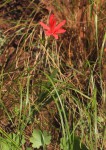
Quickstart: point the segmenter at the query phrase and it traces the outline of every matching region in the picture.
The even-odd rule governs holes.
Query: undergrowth
[[[71,1],[67,0],[63,1],[59,0],[49,0],[48,2],[44,0],[27,0],[27,4],[25,0],[7,0],[0,2],[0,72],[0,150],[31,150],[35,149],[52,150],[106,150],[106,123],[105,125],[106,117],[105,118],[106,110],[106,43],[106,29],[105,25],[106,21],[106,2],[103,0]],[[52,13],[56,16],[57,22],[61,22],[62,20],[66,20],[65,28],[66,32],[60,35],[58,41],[52,37],[46,36],[39,22],[42,21],[48,24],[49,17]]]

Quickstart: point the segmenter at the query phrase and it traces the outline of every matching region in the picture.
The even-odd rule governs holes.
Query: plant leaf
[[[30,139],[31,144],[32,142],[32,147],[35,148],[40,148],[41,145],[42,147],[42,134],[41,130],[33,130],[32,137]]]
[[[9,150],[10,148],[10,147],[7,142],[0,141],[0,150]]]
[[[51,135],[48,134],[47,131],[44,131],[42,136],[43,136],[44,143],[45,145],[49,145],[51,141]]]
[[[34,148],[38,148],[38,149],[42,146],[44,146],[50,144],[51,138],[51,137],[46,131],[42,132],[41,130],[33,130],[32,137],[31,136],[30,141],[32,144],[33,149]]]

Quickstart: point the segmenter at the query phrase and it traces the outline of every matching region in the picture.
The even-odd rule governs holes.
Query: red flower
[[[64,20],[56,26],[56,20],[54,14],[51,14],[49,20],[49,26],[48,26],[42,22],[40,22],[40,25],[44,28],[45,32],[45,34],[48,36],[52,36],[50,35],[54,36],[55,39],[58,39],[58,35],[59,33],[63,33],[67,31],[61,28],[66,22],[66,20]]]

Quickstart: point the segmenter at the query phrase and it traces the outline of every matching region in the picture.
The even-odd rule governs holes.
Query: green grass
[[[0,54],[0,131],[0,150],[34,150],[34,148],[46,150],[100,150],[105,150],[106,146],[106,127],[105,123],[106,117],[105,118],[106,110],[105,112],[106,100],[106,85],[104,70],[106,63],[106,52],[104,52],[106,40],[105,16],[106,12],[104,5],[105,5],[105,0],[103,3],[98,0],[88,0],[86,4],[81,3],[77,3],[77,1],[63,3],[59,0],[55,0],[48,3],[43,2],[38,4],[33,0],[26,3],[22,2],[19,4],[10,0],[6,0],[0,3],[0,11],[4,9],[4,14],[1,12],[1,17],[5,22],[6,27],[8,28],[2,27],[1,31],[6,39],[2,39],[5,41],[1,48],[2,50]],[[47,24],[51,9],[56,16],[58,21],[65,19],[67,22],[65,26],[66,32],[65,34],[59,36],[59,40],[56,40],[51,37],[46,37],[42,28],[38,23],[42,20]],[[12,12],[16,12],[16,16],[20,16],[14,18]],[[10,7],[16,4],[19,7]],[[6,18],[7,14],[11,15]],[[8,10],[5,9],[8,5]],[[39,136],[38,141],[36,136]]]

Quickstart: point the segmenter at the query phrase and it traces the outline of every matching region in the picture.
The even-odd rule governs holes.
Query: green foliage
[[[42,132],[41,130],[35,130],[34,128],[32,135],[31,139],[30,137],[30,141],[32,144],[33,149],[34,148],[38,148],[37,149],[41,147],[41,146],[44,147],[46,146],[44,145],[49,145],[51,140],[51,136],[45,131]]]
[[[84,144],[80,142],[80,138],[76,136],[75,135],[73,139],[71,138],[72,143],[70,149],[71,150],[88,150]],[[68,150],[70,148],[66,146],[68,146],[68,142],[67,144],[65,138],[61,138],[60,145],[61,150],[66,150],[67,149]]]
[[[32,148],[28,147],[27,146],[26,150],[32,150]]]
[[[16,133],[12,133],[8,135],[10,136],[6,138],[1,138],[0,141],[0,150],[11,150],[9,149],[14,150],[21,149],[19,147],[23,145],[25,142],[24,136],[23,135],[20,139],[20,136],[15,134]]]
[[[60,139],[60,144],[61,150],[87,150],[88,147],[91,150],[105,150],[105,135],[106,131],[105,122],[105,109],[106,87],[106,78],[105,74],[106,70],[106,42],[105,13],[106,15],[105,3],[97,0],[79,1],[76,0],[71,2],[65,1],[65,3],[60,0],[50,1],[50,6],[53,10],[52,12],[56,15],[57,21],[64,19],[67,21],[66,29],[67,31],[63,37],[61,36],[57,41],[51,38],[45,37],[39,25],[39,21],[47,21],[51,13],[50,11],[49,16],[47,10],[49,6],[45,0],[45,5],[39,0],[35,0],[41,2],[39,6],[34,0],[28,0],[27,3],[23,1],[4,0],[0,2],[1,13],[0,20],[0,69],[2,70],[0,76],[0,108],[3,108],[0,111],[0,119],[1,127],[5,128],[4,125],[11,130],[11,127],[4,121],[11,121],[13,126],[17,127],[17,129],[15,128],[16,133],[7,134],[4,130],[0,129],[0,133],[3,137],[0,137],[0,150],[16,150],[21,149],[25,142],[23,134],[24,132],[27,136],[27,127],[30,128],[29,125],[33,128],[37,125],[42,126],[43,118],[40,125],[39,116],[43,108],[50,113],[51,117],[50,119],[51,123],[46,122],[50,130],[56,130],[55,136],[57,141],[54,141],[58,147],[58,142]],[[51,136],[46,131],[34,130],[30,139],[32,146],[25,147],[26,150],[37,149],[45,149],[51,140]],[[71,133],[79,135],[81,137],[71,136]],[[62,139],[58,138],[61,133]],[[5,23],[1,21],[2,17]],[[105,76],[102,78],[102,73]]]
[[[13,133],[9,135],[12,140],[13,138],[13,142],[14,140],[16,144],[21,146],[22,145],[26,142],[25,141],[24,134],[23,137],[22,135],[20,139],[20,136]]]
[[[0,141],[0,149],[3,150],[9,150],[10,148],[9,144],[8,143],[4,141]]]

